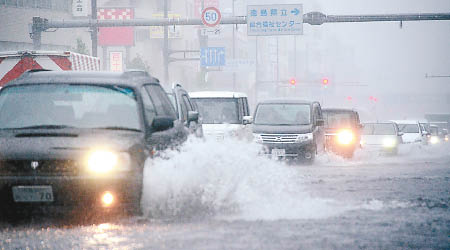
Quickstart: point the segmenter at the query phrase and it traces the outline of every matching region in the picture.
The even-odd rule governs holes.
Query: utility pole
[[[97,57],[98,41],[98,27],[91,27],[91,33],[92,51],[92,56]],[[97,20],[97,0],[91,0],[91,18],[95,23]],[[104,61],[106,60],[104,59],[103,59]]]
[[[163,51],[164,71],[164,79],[166,84],[168,84],[169,78],[169,45],[168,30],[168,26],[164,26],[164,32]],[[167,19],[168,17],[168,0],[163,0],[164,2],[164,18]]]
[[[236,53],[235,48],[236,44],[235,37],[235,26],[233,25],[232,37],[233,55],[233,60],[235,60],[235,55]],[[236,91],[236,72],[233,72],[233,91]],[[232,16],[235,16],[235,0],[232,0]]]

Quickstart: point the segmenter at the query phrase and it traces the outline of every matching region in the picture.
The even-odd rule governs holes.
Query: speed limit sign
[[[221,19],[221,14],[219,10],[217,8],[213,7],[208,7],[204,9],[202,13],[202,22],[205,26],[212,27],[213,27],[219,24]]]

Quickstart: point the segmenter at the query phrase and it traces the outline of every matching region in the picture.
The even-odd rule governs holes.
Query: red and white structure
[[[65,52],[43,51],[13,51],[11,52],[4,52],[0,53],[0,87],[4,85],[8,82],[17,78],[28,70],[35,69],[63,70],[86,71],[101,71],[100,60],[99,58],[67,51]]]

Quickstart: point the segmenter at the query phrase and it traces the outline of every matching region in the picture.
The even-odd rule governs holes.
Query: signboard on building
[[[134,46],[134,27],[100,27],[98,35],[98,42],[99,46]],[[130,8],[99,8],[97,14],[99,20],[129,20],[134,19],[134,9]]]
[[[182,28],[183,26],[179,25],[176,25],[172,26],[168,26],[168,37],[171,38],[176,39],[180,39],[183,37]],[[150,29],[150,38],[155,39],[163,39],[164,37],[164,26],[151,26]],[[168,17],[168,18],[173,19],[178,19],[182,16],[180,14],[170,13],[169,12]],[[163,18],[165,14],[161,13],[155,13],[151,15],[154,18]]]
[[[110,71],[115,72],[122,72],[123,70],[123,52],[110,52],[109,55],[110,55],[109,59],[110,63]]]
[[[250,36],[259,36],[282,35],[303,35],[303,11],[302,4],[280,4],[278,5],[251,5],[247,6],[247,34]]]
[[[201,17],[202,11],[202,2],[204,3],[203,7],[205,8],[210,7],[214,7],[219,8],[219,0],[195,0],[194,5],[194,16],[197,17]]]
[[[224,66],[226,62],[225,57],[225,47],[207,47],[205,48],[201,48],[200,53],[200,64],[202,67],[213,66]]]
[[[89,11],[88,6],[89,0],[73,0],[73,10],[72,12],[74,17],[86,17],[89,15]]]

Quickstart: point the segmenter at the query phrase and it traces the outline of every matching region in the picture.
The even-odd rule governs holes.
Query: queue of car
[[[447,124],[435,124],[410,120],[361,123],[357,111],[349,109],[322,108],[319,102],[288,99],[265,100],[258,103],[252,117],[246,94],[237,92],[211,91],[189,93],[179,84],[174,84],[169,91],[165,92],[158,80],[144,71],[127,71],[122,73],[32,70],[5,85],[0,92],[0,217],[20,208],[70,210],[106,211],[121,210],[139,214],[143,182],[143,171],[147,161],[166,149],[175,148],[185,142],[190,134],[220,141],[230,138],[249,138],[261,146],[260,154],[274,159],[312,164],[319,153],[331,152],[350,159],[358,148],[396,155],[402,143],[434,144],[448,140]]]

